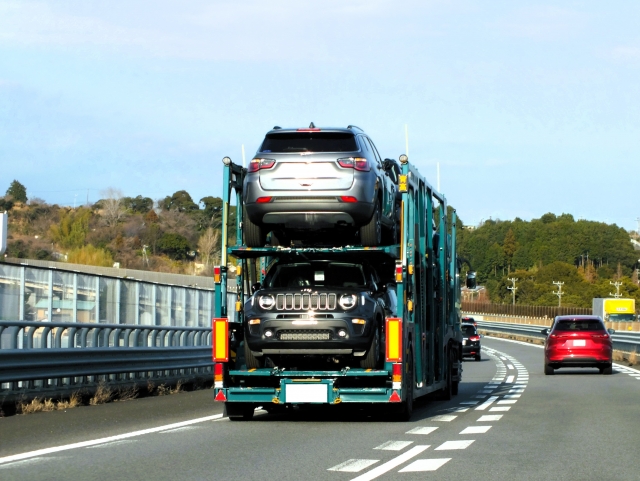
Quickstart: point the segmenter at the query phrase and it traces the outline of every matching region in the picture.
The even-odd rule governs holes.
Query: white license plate
[[[285,384],[285,403],[324,403],[328,402],[328,384]]]
[[[576,347],[582,347],[586,346],[586,341],[584,340],[573,340],[573,346]]]

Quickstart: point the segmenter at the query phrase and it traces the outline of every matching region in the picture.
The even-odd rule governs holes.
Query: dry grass
[[[19,407],[19,411],[23,414],[30,414],[38,412],[46,412],[55,410],[56,403],[49,399],[42,399],[37,397],[26,403],[20,403]]]
[[[109,387],[106,384],[100,383],[94,395],[89,402],[90,405],[97,405],[106,403],[111,401],[114,396],[114,391]]]
[[[139,394],[139,390],[137,385],[128,388],[124,388],[118,389],[116,397],[118,401],[127,401],[132,400],[137,398]]]
[[[612,356],[614,361],[622,362],[625,360],[624,357],[624,353],[620,351],[614,351]]]
[[[635,351],[631,353],[630,353],[628,358],[628,362],[632,365],[634,365],[638,364],[638,359],[637,352]]]
[[[157,391],[156,392],[158,396],[162,396],[167,395],[171,393],[171,387],[164,384],[162,384],[157,387]]]
[[[170,390],[170,394],[177,394],[183,391],[183,381],[181,380],[179,380],[176,385],[175,388]]]
[[[56,405],[56,410],[64,410],[74,408],[80,406],[82,403],[82,399],[79,393],[76,392],[71,394],[70,398],[67,400],[63,400],[59,401]]]
[[[149,379],[147,382],[147,391],[150,396],[154,391],[155,389],[155,383],[151,380]]]

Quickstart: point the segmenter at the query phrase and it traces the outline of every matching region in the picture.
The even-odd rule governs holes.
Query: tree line
[[[535,305],[559,305],[578,307],[591,307],[593,297],[609,297],[614,294],[640,299],[637,274],[639,252],[634,251],[629,232],[615,225],[585,220],[575,220],[572,215],[547,213],[539,218],[527,221],[517,218],[512,221],[488,220],[475,230],[464,229],[459,238],[459,254],[470,261],[477,273],[479,282],[484,285],[492,302],[503,303],[513,303],[513,291],[507,287],[516,287],[515,300],[516,304]]]
[[[15,179],[9,187],[5,196],[0,198],[0,208],[10,211],[7,257],[65,261],[91,265],[112,266],[117,263],[122,267],[169,272],[210,274],[211,266],[219,261],[221,244],[222,198],[206,195],[196,203],[187,191],[181,190],[158,200],[143,196],[125,197],[118,189],[107,189],[101,193],[101,199],[93,204],[74,208],[47,203],[41,199],[27,197],[27,189]],[[236,211],[231,208],[231,220]]]

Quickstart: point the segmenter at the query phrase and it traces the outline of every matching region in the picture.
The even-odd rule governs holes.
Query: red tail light
[[[340,196],[341,201],[349,203],[353,203],[357,202],[357,198],[353,196]]]
[[[368,160],[365,158],[353,157],[348,158],[342,158],[337,160],[339,165],[344,168],[352,168],[359,171],[370,171],[370,166]]]
[[[248,168],[248,172],[256,172],[263,169],[268,169],[272,168],[275,164],[275,160],[269,159],[253,158],[249,164]]]
[[[481,338],[477,335],[473,335],[475,336],[470,336],[469,339],[471,341],[479,341],[480,339]]]
[[[269,203],[272,199],[273,198],[269,196],[267,197],[261,197],[257,198],[256,202],[259,203]]]
[[[214,366],[214,381],[218,382],[223,381],[223,368],[224,368],[223,364],[219,363],[215,363]]]

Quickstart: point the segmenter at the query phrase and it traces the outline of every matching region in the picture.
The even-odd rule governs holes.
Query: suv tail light
[[[481,338],[477,335],[473,335],[475,336],[470,336],[469,339],[471,341],[479,341],[480,339]]]
[[[250,161],[248,168],[248,172],[256,172],[263,169],[268,169],[272,168],[275,164],[275,160],[271,159],[255,158]]]
[[[368,161],[366,158],[352,157],[347,158],[342,158],[337,160],[339,165],[344,168],[352,168],[359,171],[370,171],[370,166]]]

